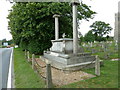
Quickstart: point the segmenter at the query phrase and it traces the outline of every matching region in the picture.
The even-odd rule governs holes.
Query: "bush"
[[[49,49],[52,45],[52,44],[50,40],[39,40],[35,39],[37,40],[33,40],[29,43],[28,47],[28,51],[29,49],[30,53],[38,54],[42,55],[40,54],[43,54],[43,51]]]
[[[20,45],[18,45],[22,48],[23,52],[25,49],[28,50],[28,41],[26,40],[21,40]]]

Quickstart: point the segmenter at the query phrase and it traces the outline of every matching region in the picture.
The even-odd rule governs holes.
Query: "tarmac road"
[[[8,74],[9,68],[10,58],[12,49],[10,48],[0,48],[0,89],[3,88],[7,88],[7,86]]]

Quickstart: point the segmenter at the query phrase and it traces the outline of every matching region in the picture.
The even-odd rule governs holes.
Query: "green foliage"
[[[14,43],[12,39],[7,41],[9,45],[10,45]]]
[[[112,29],[113,28],[109,26],[111,25],[107,23],[107,24],[104,22],[100,21],[96,21],[89,27],[91,27],[93,32],[96,36],[97,37],[98,36],[103,37],[103,35],[109,34]]]
[[[108,36],[107,34],[109,34],[111,32],[112,28],[110,25],[110,24],[107,23],[107,24],[104,22],[100,21],[96,21],[89,27],[93,28],[91,30],[93,34],[94,32],[95,40],[98,41],[106,41]],[[106,38],[102,36],[104,36],[107,35],[107,37]]]
[[[95,36],[92,32],[91,29],[86,35],[85,33],[84,40],[87,42],[91,42],[95,41]]]
[[[114,37],[110,37],[106,39],[109,41],[113,41],[114,39]]]
[[[10,40],[2,39],[1,41],[0,39],[0,44],[3,45],[3,43],[7,42],[9,46],[10,45],[14,43],[12,39]]]
[[[25,49],[28,50],[28,46],[29,42],[28,40],[22,38],[19,45],[24,51]]]
[[[52,45],[52,44],[50,40],[41,40],[35,39],[35,42],[34,40],[30,41],[29,45],[28,46],[28,50],[33,53],[36,54],[43,54],[43,51],[51,47]],[[40,53],[40,51],[41,51],[41,52]]]
[[[95,41],[100,41],[98,42],[102,41],[106,41],[106,37],[96,36],[95,39]]]
[[[81,36],[80,39],[80,46],[81,44],[81,43],[85,41],[83,36]]]
[[[27,49],[34,53],[38,54],[43,52],[43,50],[49,49],[51,45],[50,40],[54,39],[54,29],[55,31],[54,24],[54,20],[53,15],[55,14],[59,14],[62,16],[59,18],[60,26],[60,37],[62,37],[62,34],[65,33],[66,35],[66,37],[72,37],[72,10],[71,6],[67,3],[53,3],[49,2],[47,3],[17,3],[13,5],[12,10],[9,15],[8,18],[10,20],[9,23],[9,27],[15,43],[18,45],[20,45],[23,49]],[[81,3],[80,4],[78,8],[78,20],[80,20],[84,19],[89,20],[89,18],[93,18],[93,14],[95,14],[96,13],[89,9],[91,8],[85,4]]]

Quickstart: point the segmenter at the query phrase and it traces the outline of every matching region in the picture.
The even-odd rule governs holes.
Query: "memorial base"
[[[43,58],[45,58],[50,61],[52,66],[59,69],[63,70],[67,70],[72,71],[79,70],[85,68],[86,68],[86,69],[95,67],[95,56],[91,56],[91,54],[89,53],[79,53],[75,55],[76,54],[66,54],[54,52],[48,51],[46,53],[45,51]],[[102,60],[101,62],[100,60],[101,66],[103,64]]]

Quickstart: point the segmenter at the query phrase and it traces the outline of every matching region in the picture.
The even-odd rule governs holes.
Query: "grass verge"
[[[44,81],[40,78],[38,74],[33,71],[35,70],[32,70],[31,66],[27,61],[25,58],[24,53],[21,49],[17,48],[18,49],[14,49],[14,58],[15,74],[15,84],[16,88],[44,88],[45,86]],[[86,80],[81,81],[74,83],[72,83],[68,85],[61,86],[60,88],[118,88],[118,61],[116,61],[104,60],[104,65],[105,66],[101,67],[101,75],[94,78],[93,78]],[[90,69],[86,70],[82,70],[89,73],[94,74],[94,69]]]
[[[44,82],[37,73],[35,73],[31,66],[27,61],[25,58],[24,52],[19,48],[15,48],[17,49],[14,49],[14,68],[15,72],[14,70],[15,74],[15,87],[18,88],[44,88],[45,87],[45,83]]]
[[[106,60],[104,62],[104,66],[101,67],[101,75],[94,78],[93,78],[86,80],[81,81],[67,85],[60,87],[63,88],[118,88],[118,61],[114,61]],[[89,73],[94,74],[94,69],[90,69],[86,70],[82,70]]]

